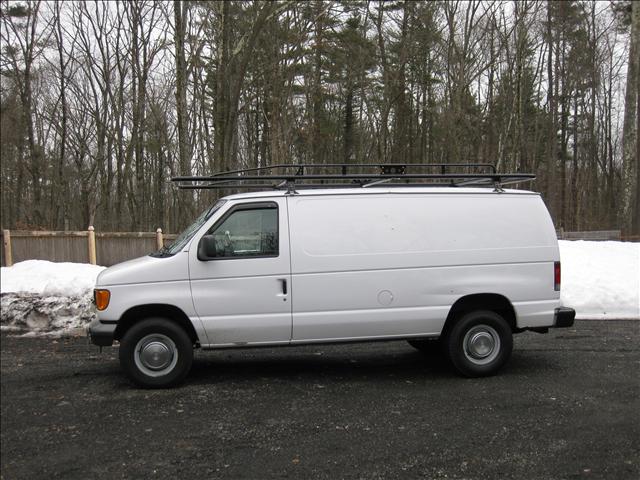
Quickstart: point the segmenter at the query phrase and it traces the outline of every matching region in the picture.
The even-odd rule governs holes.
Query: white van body
[[[573,324],[567,309],[560,309],[559,270],[560,257],[554,225],[539,194],[527,191],[478,188],[415,187],[399,188],[312,189],[291,193],[276,191],[239,194],[226,197],[214,213],[205,220],[175,254],[159,257],[147,256],[110,267],[99,275],[95,289],[109,290],[110,299],[89,330],[95,344],[106,345],[121,339],[136,319],[151,316],[182,317],[176,321],[189,330],[194,344],[203,348],[219,348],[440,337],[458,307],[461,313],[474,309],[496,311],[502,315],[514,333],[527,329],[542,331],[549,327]],[[251,207],[269,209],[268,218],[277,236],[276,247],[269,255],[244,255],[244,250],[234,257],[199,259],[199,245],[203,237],[236,211],[252,211]],[[228,244],[251,240],[238,240],[227,230]]]

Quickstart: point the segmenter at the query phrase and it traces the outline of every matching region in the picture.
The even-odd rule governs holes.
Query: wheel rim
[[[485,365],[494,361],[499,354],[501,346],[500,337],[498,333],[493,327],[486,325],[476,325],[467,331],[463,340],[463,348],[465,356],[469,361],[477,365]]]
[[[178,351],[173,340],[167,336],[162,334],[151,334],[145,336],[138,342],[134,351],[134,358],[137,368],[146,375],[154,377],[162,376],[171,372],[177,363],[178,359]]]

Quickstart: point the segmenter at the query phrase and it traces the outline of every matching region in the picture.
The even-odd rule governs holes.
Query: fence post
[[[12,250],[11,245],[10,230],[3,230],[3,238],[4,252],[5,264],[8,268],[13,265],[12,258]]]
[[[95,265],[96,265],[96,251],[95,234],[93,226],[88,226],[88,247],[89,263]]]
[[[157,250],[159,250],[164,247],[163,242],[163,235],[162,230],[161,228],[157,228],[156,233],[156,246]]]

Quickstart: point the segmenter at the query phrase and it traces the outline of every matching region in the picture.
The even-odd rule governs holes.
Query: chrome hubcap
[[[500,338],[497,332],[493,327],[486,325],[478,325],[473,327],[465,334],[463,342],[464,353],[467,358],[472,362],[479,365],[487,364],[493,361],[498,355],[500,351]]]
[[[478,332],[471,337],[469,341],[469,354],[475,358],[484,358],[488,356],[494,348],[494,341],[492,336],[486,332]]]
[[[141,362],[147,367],[153,370],[159,370],[166,367],[171,361],[173,354],[166,344],[157,341],[153,341],[143,346],[143,347],[140,353]]]
[[[175,343],[168,337],[162,334],[152,334],[144,337],[138,342],[135,349],[134,358],[137,367],[145,374],[151,376],[159,376],[167,374],[175,367],[178,357],[178,353]]]

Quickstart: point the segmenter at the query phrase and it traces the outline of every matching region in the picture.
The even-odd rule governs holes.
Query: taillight
[[[554,263],[554,290],[556,291],[560,291],[561,281],[561,263],[562,262],[558,261]]]
[[[108,306],[110,301],[110,290],[96,289],[94,291],[94,301],[96,305],[97,310],[101,311],[105,310]]]

